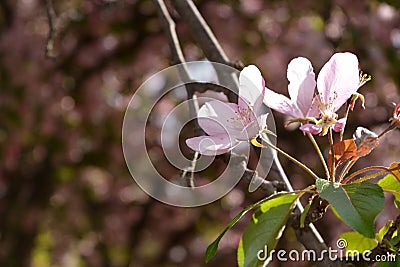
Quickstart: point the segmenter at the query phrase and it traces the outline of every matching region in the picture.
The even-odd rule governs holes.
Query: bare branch
[[[191,0],[171,0],[175,8],[194,34],[193,36],[198,44],[201,48],[205,54],[207,58],[211,61],[218,62],[224,64],[231,65],[228,59],[221,46],[208,25],[200,13],[197,8]]]
[[[183,19],[188,25],[192,32],[196,33],[194,37],[208,59],[212,61],[224,64],[231,65],[228,58],[221,47],[211,30],[191,0],[171,0],[174,6]],[[302,212],[302,207],[300,203],[292,216],[290,221],[294,227],[299,241],[308,249],[312,249],[319,253],[328,248],[318,232],[312,224],[308,225],[304,228],[296,227],[299,222],[300,213]],[[178,44],[175,29],[175,24],[172,24],[172,19],[164,14],[163,18],[168,26],[169,41],[176,50]],[[283,169],[277,156],[275,156],[273,160],[281,181],[283,181],[288,190],[293,190],[293,189]],[[323,261],[318,263],[318,266],[345,266],[340,262],[332,262],[326,257]],[[246,165],[244,165],[245,171],[244,178],[247,180],[251,180],[255,177],[262,179],[253,171],[247,169]],[[274,182],[264,181],[262,185],[270,195],[275,188],[271,186]],[[166,9],[163,1],[155,0],[158,5],[164,4],[164,9]],[[232,102],[233,97],[227,96]],[[171,29],[173,29],[175,33],[171,34]],[[233,83],[234,85],[234,79],[232,76]],[[225,78],[229,79],[229,75]],[[158,8],[163,12],[163,9]]]
[[[229,60],[215,36],[206,22],[192,1],[193,0],[171,0],[175,8],[194,34],[193,36],[199,46],[203,51],[208,60],[230,66],[236,68],[241,69],[242,65],[240,62],[232,63]],[[234,92],[238,92],[238,83],[236,78],[233,73],[226,73],[226,71],[221,72],[216,69],[217,74],[220,81],[229,86],[231,90],[226,92],[226,94],[230,102],[237,102],[237,94]]]
[[[189,107],[190,117],[194,118],[198,111],[198,105],[196,105],[196,99],[194,97],[195,88],[189,84],[192,80],[192,79],[185,63],[186,63],[179,41],[176,30],[176,25],[171,17],[164,0],[154,0],[154,3],[157,9],[157,11],[163,23],[164,28],[168,38],[169,46],[171,50],[172,64],[178,64],[178,70],[180,77],[184,84],[187,94],[187,99],[194,99],[188,103]],[[197,152],[196,152],[193,157],[191,166],[184,170],[181,176],[186,182],[187,187],[194,187],[194,173],[196,166],[197,161],[199,156]],[[199,129],[199,127],[196,123],[196,128]]]
[[[54,50],[54,45],[55,39],[57,35],[57,30],[55,24],[55,22],[57,18],[54,8],[52,0],[46,0],[46,10],[48,21],[49,31],[45,49],[45,54],[47,58],[53,59],[57,58]]]

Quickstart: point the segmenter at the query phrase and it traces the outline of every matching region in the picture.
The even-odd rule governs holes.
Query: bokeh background
[[[168,206],[150,198],[135,184],[126,167],[121,149],[121,131],[124,111],[132,95],[145,79],[170,65],[170,54],[165,34],[151,0],[87,0],[53,1],[55,13],[53,47],[48,54],[54,58],[44,56],[49,32],[47,13],[48,0],[1,0],[0,7],[0,266],[67,266],[164,266],[205,266],[204,253],[207,246],[242,207],[262,197],[264,192],[248,193],[246,182],[240,182],[236,188],[221,200],[203,207],[186,209]],[[231,60],[256,65],[262,70],[267,86],[281,93],[287,93],[286,66],[293,57],[306,56],[312,61],[316,74],[335,51],[351,51],[358,55],[361,67],[373,79],[359,91],[366,96],[366,110],[357,105],[350,117],[346,137],[350,138],[356,127],[361,125],[379,133],[386,127],[393,108],[391,102],[400,102],[400,5],[398,1],[326,0],[318,1],[200,0],[195,2]],[[284,117],[275,113],[278,133],[278,145],[322,174],[323,170],[310,144],[298,130],[283,127]],[[400,131],[396,130],[386,136],[374,153],[360,161],[356,168],[368,165],[388,165],[400,157]],[[236,266],[236,245],[247,222],[247,216],[222,239],[217,256],[208,266]],[[194,34],[171,8],[187,60],[205,59],[194,40]],[[328,243],[334,245],[340,233],[349,229],[329,214],[316,225]],[[312,182],[296,167],[281,159],[296,189]],[[302,249],[291,229],[287,229],[279,247]],[[389,200],[377,223],[378,227],[399,213]],[[159,143],[155,137],[151,147],[158,148],[160,165],[164,161]],[[177,170],[167,169],[163,172],[167,177],[177,175]],[[318,140],[326,150],[326,140]],[[223,162],[216,163],[215,168],[222,168]],[[294,265],[312,266],[309,262]],[[291,266],[276,262],[274,266]]]

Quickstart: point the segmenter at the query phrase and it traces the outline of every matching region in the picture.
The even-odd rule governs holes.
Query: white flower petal
[[[220,134],[222,135],[208,136],[202,136],[191,138],[186,140],[186,144],[193,150],[198,152],[204,155],[216,155],[223,154],[229,151],[238,144],[238,141],[233,141],[226,135]]]
[[[318,75],[317,82],[318,91],[321,97],[321,100],[325,107],[335,113],[358,89],[359,85],[359,72],[358,65],[359,65],[357,57],[351,53],[347,52],[345,53],[336,53],[331,58],[323,67]]]
[[[240,115],[238,111],[238,105],[231,103],[226,103],[216,100],[205,103],[200,109],[198,113],[198,121],[199,125],[208,135],[227,134],[233,136],[240,135],[240,133],[245,126]]]
[[[263,93],[265,85],[265,83],[260,71],[257,67],[253,65],[249,65],[243,69],[240,73],[239,80],[239,94],[238,105],[244,108],[248,106],[252,107],[255,111],[259,107],[254,107],[255,104],[260,97],[262,98]],[[245,106],[243,102],[247,103]]]
[[[290,83],[289,84],[288,89],[290,97],[293,103],[295,103],[301,112],[303,116],[301,117],[306,117],[311,105],[314,94],[315,86],[316,85],[315,76],[311,62],[307,58],[299,57],[294,59],[289,63],[287,71],[287,77]]]
[[[303,117],[301,113],[293,103],[290,99],[283,95],[277,93],[267,88],[264,90],[266,90],[264,98],[264,103],[269,107],[281,113],[285,114],[294,118],[299,118]]]

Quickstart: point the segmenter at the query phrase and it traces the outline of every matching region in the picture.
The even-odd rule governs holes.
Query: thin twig
[[[391,169],[383,166],[371,166],[357,171],[348,176],[342,183],[345,184],[347,183],[355,177],[359,175],[368,171],[379,170],[385,171],[395,176],[396,176]]]
[[[175,8],[194,34],[193,36],[200,47],[203,51],[206,57],[211,61],[231,65],[227,57],[218,41],[208,25],[198,10],[193,1],[189,0],[171,0]]]
[[[390,126],[377,136],[379,137],[377,138],[380,138],[384,136],[386,134],[397,127],[396,126],[395,124],[391,124]]]
[[[162,21],[168,40],[171,51],[172,63],[177,65],[179,74],[185,87],[187,94],[187,99],[193,99],[193,101],[188,101],[190,117],[193,118],[197,116],[198,106],[196,111],[196,105],[195,103],[193,85],[187,84],[193,81],[187,68],[186,62],[179,41],[176,30],[176,25],[169,12],[164,1],[165,0],[154,0],[154,3],[157,9],[159,15]],[[194,172],[199,155],[196,151],[192,160],[191,166],[184,171],[181,176],[185,180],[188,187],[194,187]]]
[[[346,111],[344,117],[346,121],[347,121],[351,106],[349,105],[347,105]],[[339,140],[342,141],[343,139],[345,128],[346,124],[343,128],[342,130],[341,128]]]
[[[331,181],[334,182],[335,182],[335,161],[334,144],[332,128],[329,129],[329,134],[328,134],[330,146],[331,154]]]
[[[311,176],[315,179],[317,179],[320,177],[317,175],[309,168],[307,166],[296,159],[282,150],[271,143],[267,139],[263,138],[262,139],[267,145],[269,147],[275,150],[287,158],[301,168]]]
[[[355,165],[356,161],[357,160],[350,160],[342,170],[342,171],[339,177],[339,182],[342,182],[344,178],[353,166]]]
[[[317,153],[324,168],[327,180],[331,179],[330,178],[330,173],[327,165],[323,155],[318,144],[317,143],[313,135],[309,133],[307,133],[308,138],[309,138],[313,145]]]
[[[230,66],[237,69],[237,64],[231,63],[222,48],[212,31],[196,7],[192,0],[172,0],[173,6],[177,10],[181,17],[187,24],[193,33],[193,37],[199,46],[203,51],[208,60]],[[221,71],[219,71],[217,66],[214,66],[220,82],[228,86],[230,89],[226,94],[230,102],[237,102],[238,82],[234,73],[227,73],[227,69],[226,67]]]
[[[53,59],[57,58],[54,50],[54,45],[55,39],[57,35],[57,30],[55,25],[55,21],[57,18],[54,8],[52,0],[46,0],[46,10],[48,22],[49,30],[48,36],[45,48],[45,54],[47,58]]]

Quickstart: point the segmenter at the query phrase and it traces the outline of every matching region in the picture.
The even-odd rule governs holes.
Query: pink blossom
[[[335,132],[339,132],[345,127],[346,121],[346,117],[338,120],[338,116],[336,112],[352,95],[356,93],[360,85],[359,64],[357,57],[351,53],[347,52],[345,53],[336,53],[331,58],[323,67],[320,72],[317,79],[317,85],[318,95],[313,99],[317,109],[309,115],[317,117],[322,119],[315,124],[318,130],[308,131],[309,128],[307,124],[300,127],[301,130],[307,133],[325,135],[330,126]]]
[[[267,114],[260,114],[260,111],[264,96],[265,90],[265,83],[260,72],[256,66],[250,65],[242,70],[239,77],[239,93],[238,104],[232,103],[226,103],[221,101],[215,100],[207,102],[200,108],[197,118],[199,126],[203,129],[207,136],[202,136],[191,138],[186,140],[186,144],[192,149],[204,155],[213,155],[226,153],[232,149],[242,141],[248,141],[255,138],[265,129],[266,125]]]
[[[311,107],[315,86],[316,85],[314,72],[310,61],[306,58],[300,57],[294,59],[288,64],[287,75],[289,82],[288,88],[290,99],[283,95],[276,93],[269,89],[266,89],[264,103],[271,108],[279,112],[295,118],[306,118]]]
[[[299,128],[304,132],[314,134],[326,134],[329,127],[338,132],[345,128],[346,118],[338,119],[336,112],[352,95],[356,93],[359,87],[365,83],[360,83],[360,78],[358,66],[358,59],[353,53],[346,52],[334,54],[328,62],[324,65],[319,74],[316,82],[311,63],[308,59],[300,57],[294,59],[289,63],[287,77],[289,81],[289,91],[290,99],[284,96],[267,89],[264,102],[269,107],[277,111],[290,116],[296,120],[305,122],[310,121],[315,122],[304,124]],[[318,94],[313,98],[315,86],[317,85]]]

